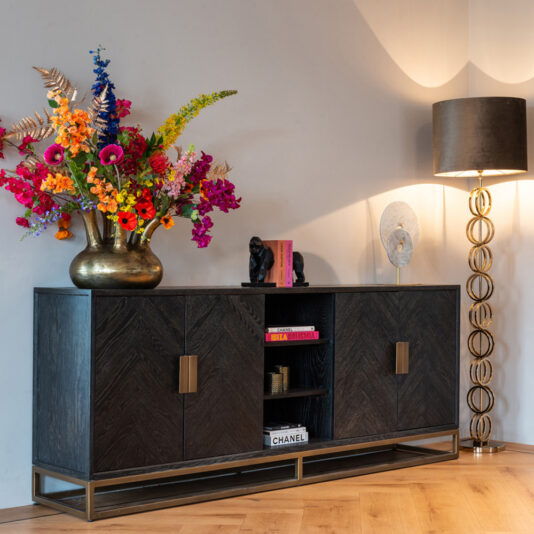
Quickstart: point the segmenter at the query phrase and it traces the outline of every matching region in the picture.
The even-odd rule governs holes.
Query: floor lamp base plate
[[[496,453],[505,450],[505,443],[491,440],[483,443],[475,441],[471,439],[466,439],[459,442],[459,448],[463,450],[471,450],[474,454],[489,453]]]

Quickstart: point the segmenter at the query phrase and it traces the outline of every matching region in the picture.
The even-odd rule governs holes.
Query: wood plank
[[[459,460],[287,489],[179,507],[89,523],[51,510],[49,516],[23,520],[28,511],[46,509],[40,506],[22,507],[19,516],[12,516],[18,509],[0,510],[0,518],[22,517],[12,522],[0,524],[0,534],[21,534],[37,532],[41,534],[58,534],[96,530],[99,534],[156,533],[194,534],[275,532],[282,534],[334,533],[377,534],[421,534],[532,534],[534,506],[534,455],[509,451],[493,455],[476,456],[468,452],[461,452]]]
[[[268,394],[264,394],[264,400],[272,400],[288,398],[294,398],[312,396],[317,396],[326,395],[329,391],[326,389],[316,389],[296,388],[282,393]]]
[[[46,506],[38,505],[29,505],[10,508],[0,509],[0,524],[37,518],[52,515],[56,515],[61,513]]]

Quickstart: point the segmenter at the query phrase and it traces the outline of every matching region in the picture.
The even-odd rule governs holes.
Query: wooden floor
[[[0,510],[0,533],[58,533],[96,531],[100,533],[177,533],[181,534],[244,533],[316,534],[320,533],[403,534],[499,534],[534,533],[534,453],[507,451],[499,454],[476,457],[464,451],[459,460],[306,486],[134,515],[89,523],[41,506],[33,506]]]

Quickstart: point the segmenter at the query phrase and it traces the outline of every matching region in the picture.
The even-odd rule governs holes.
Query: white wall
[[[493,271],[497,290],[492,302],[497,313],[493,328],[497,342],[492,360],[495,368],[494,385],[497,397],[494,413],[499,435],[510,441],[534,444],[534,353],[532,341],[534,333],[534,310],[532,306],[534,291],[531,276],[534,253],[534,223],[532,205],[534,194],[533,172],[531,171],[517,179],[490,182],[494,205],[491,216],[496,226],[496,236],[492,248],[496,259]],[[470,0],[469,38],[470,42],[469,96],[515,96],[527,99],[528,134],[532,140],[534,115],[531,105],[534,93],[534,3],[528,0],[516,0],[504,3],[497,0]],[[529,142],[530,168],[534,167],[534,144]]]
[[[390,201],[405,200],[418,212],[422,237],[411,264],[403,271],[403,282],[463,283],[467,276],[465,227],[468,183],[442,182],[432,177],[431,102],[468,95],[468,5],[465,1],[387,0],[195,0],[53,2],[4,0],[0,26],[5,51],[0,57],[0,115],[5,125],[44,103],[44,92],[32,65],[61,68],[81,90],[90,86],[92,79],[89,51],[102,42],[112,59],[110,70],[119,95],[134,100],[133,124],[141,122],[149,133],[183,102],[200,92],[236,87],[241,94],[204,111],[187,129],[182,139],[232,163],[232,176],[244,201],[241,209],[231,215],[217,217],[213,242],[207,250],[196,250],[190,240],[190,227],[184,220],[170,232],[158,231],[152,244],[165,265],[164,285],[205,284],[238,284],[247,277],[247,242],[254,233],[266,238],[291,238],[305,257],[307,277],[313,283],[392,283],[395,275],[378,240],[379,215]],[[31,450],[32,287],[70,285],[67,265],[83,244],[80,224],[75,225],[76,240],[58,243],[51,234],[19,242],[21,231],[12,221],[21,212],[6,192],[0,193],[0,278],[2,304],[0,308],[0,508],[30,503]],[[497,309],[506,302],[509,311],[521,309],[514,326],[510,315],[499,324],[499,336],[517,353],[519,328],[526,340],[528,324],[523,314],[528,302],[525,292],[504,297],[504,291],[495,299]],[[519,275],[520,260],[505,256],[517,243],[500,241],[500,232],[494,251],[506,262],[494,270],[500,287],[522,287],[522,279],[508,283],[501,278]],[[504,194],[495,209],[498,230],[506,227],[506,212],[519,198]],[[534,443],[534,430],[507,427],[507,437]],[[521,398],[513,383],[500,379],[501,399]],[[463,353],[464,390],[468,357]],[[461,419],[464,427],[468,416],[464,406]],[[525,228],[522,244],[530,235]]]

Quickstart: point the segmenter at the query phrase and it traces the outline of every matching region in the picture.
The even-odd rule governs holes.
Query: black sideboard
[[[33,437],[33,500],[90,520],[211,499],[456,458],[458,454],[459,320],[460,286],[414,286],[344,286],[296,288],[264,288],[200,287],[131,291],[37,288],[35,292]],[[307,445],[275,448],[263,447],[263,424],[279,420],[306,424],[311,439]],[[320,335],[319,340],[264,343],[265,326],[314,324]],[[281,394],[264,393],[264,376],[276,363],[291,366],[291,389]],[[49,476],[78,485],[79,489],[48,493],[43,490],[42,476]],[[414,440],[451,437],[451,450],[411,444]]]

